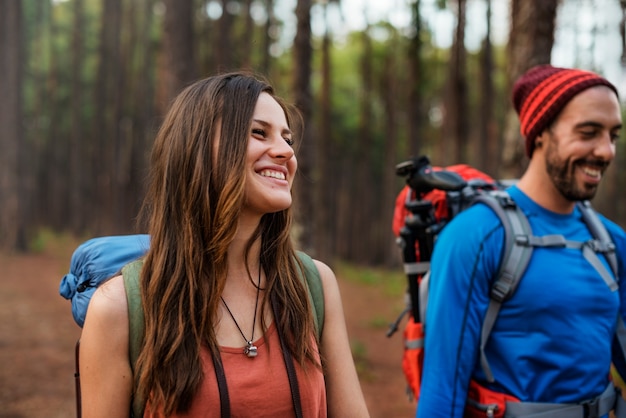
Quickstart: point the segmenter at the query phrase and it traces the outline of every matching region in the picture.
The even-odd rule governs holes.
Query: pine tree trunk
[[[534,65],[550,63],[552,49],[554,42],[554,35],[556,15],[559,0],[512,0],[511,7],[511,20],[509,40],[507,52],[507,74],[509,90],[517,78]],[[500,177],[516,178],[522,173],[525,163],[523,140],[519,132],[519,123],[514,108],[509,104],[505,125],[501,172]]]
[[[20,213],[19,161],[22,138],[22,101],[21,97],[22,63],[22,9],[20,0],[0,1],[0,75],[0,91],[3,92],[0,96],[0,151],[0,203],[2,210],[0,210],[0,248],[10,250],[18,249],[18,243],[22,220]]]
[[[415,0],[412,9],[414,32],[410,39],[407,53],[409,68],[409,84],[407,114],[408,146],[409,154],[407,158],[413,156],[419,156],[425,140],[424,129],[425,123],[422,93],[425,80],[424,73],[424,68],[421,55],[422,49],[422,27],[420,7],[420,0]]]
[[[492,0],[485,0],[487,4],[486,11],[486,34],[482,46],[480,57],[481,61],[480,70],[480,99],[481,103],[480,110],[480,130],[478,143],[475,154],[476,167],[494,175],[497,168],[497,158],[499,146],[496,134],[496,130],[494,116],[494,97],[495,91],[493,79],[494,69],[494,64],[491,39],[491,10]]]
[[[467,147],[469,136],[469,114],[468,93],[466,60],[467,52],[465,46],[466,0],[457,0],[457,20],[449,67],[448,86],[445,96],[445,114],[443,128],[443,139],[440,144],[437,164],[445,165],[461,163],[467,163]]]
[[[293,91],[295,104],[303,116],[304,122],[304,129],[300,146],[298,152],[299,173],[294,188],[296,195],[295,212],[300,231],[299,241],[302,248],[306,251],[314,253],[316,247],[315,243],[314,216],[313,188],[315,187],[313,169],[315,161],[315,136],[312,131],[313,102],[310,83],[311,77],[312,54],[311,35],[311,14],[312,0],[298,0],[296,7],[297,29],[293,46],[294,66]]]
[[[70,130],[69,165],[69,197],[70,229],[76,233],[82,233],[87,225],[86,214],[82,205],[82,197],[88,186],[87,181],[83,173],[88,172],[87,163],[83,157],[85,146],[83,127],[84,118],[83,111],[85,100],[83,94],[84,86],[82,78],[83,56],[84,50],[83,46],[84,42],[83,36],[85,28],[84,15],[84,0],[74,0],[73,12],[72,47],[71,55],[72,59],[71,70],[71,94],[70,103],[71,111],[70,120],[71,126]]]
[[[194,60],[193,6],[193,0],[165,0],[166,8],[163,30],[163,52],[165,64],[166,106],[180,91],[185,86],[193,80],[196,74]],[[221,43],[223,48],[228,48],[228,43],[222,39]],[[231,15],[224,12],[222,20]]]
[[[316,255],[322,260],[332,264],[334,252],[333,248],[334,238],[331,214],[335,203],[336,191],[331,166],[334,154],[334,145],[332,135],[332,130],[331,70],[332,66],[331,59],[332,36],[326,19],[326,31],[322,39],[321,58],[321,73],[322,77],[321,84],[319,106],[320,112],[319,133],[316,146],[316,152],[319,157],[316,167],[317,177],[320,181],[316,182],[314,203],[315,209],[315,229],[318,233],[318,242]],[[324,5],[324,14],[326,18],[327,5]]]

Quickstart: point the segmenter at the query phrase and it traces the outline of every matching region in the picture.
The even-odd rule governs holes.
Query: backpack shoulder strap
[[[617,289],[617,280],[619,280],[619,266],[615,250],[615,245],[609,233],[604,225],[591,205],[589,201],[580,201],[577,205],[580,210],[585,223],[595,239],[597,248],[590,249],[588,246],[583,248],[583,254],[587,259],[605,279],[606,284],[615,284],[611,289]],[[614,355],[620,354],[626,360],[626,326],[620,313],[618,315],[615,336],[618,348]],[[596,251],[603,253],[614,275],[614,281],[610,283],[609,277],[604,277],[608,274],[599,260],[596,255]]]
[[[300,251],[296,251],[297,256],[301,262],[304,269],[304,277],[306,282],[309,295],[309,299],[312,305],[314,312],[314,318],[318,339],[321,340],[324,323],[324,314],[325,312],[323,286],[321,280],[320,274],[311,257],[305,253]]]
[[[135,364],[138,357],[141,346],[141,340],[143,336],[144,318],[144,314],[141,302],[141,297],[139,283],[140,274],[143,264],[143,260],[138,260],[125,265],[122,269],[123,280],[126,292],[129,312],[129,358],[134,377],[136,374]],[[143,417],[144,404],[143,400],[138,398],[133,392],[132,405],[133,418]]]
[[[583,220],[589,229],[593,236],[598,242],[599,246],[598,251],[604,253],[610,267],[616,278],[618,277],[618,263],[615,251],[615,246],[611,237],[606,228],[591,205],[589,201],[581,201],[576,204],[581,212]]]
[[[595,239],[588,243],[573,243],[566,240],[560,235],[554,235],[542,237],[533,236],[531,228],[525,215],[505,191],[495,191],[477,196],[474,201],[488,205],[500,219],[504,229],[505,237],[505,247],[498,274],[491,288],[490,295],[490,301],[481,331],[480,350],[480,362],[488,382],[494,381],[484,350],[502,303],[514,293],[526,269],[531,258],[534,246],[573,246],[577,248],[582,248],[584,257],[594,266],[613,291],[616,284],[604,267],[597,256],[597,251],[604,254],[616,278],[619,267],[615,253],[615,247],[609,234],[588,201],[578,203],[583,219]],[[626,330],[623,340],[626,347]]]
[[[488,381],[493,383],[494,379],[485,354],[485,348],[490,334],[500,310],[502,303],[514,293],[527,267],[533,251],[533,246],[527,243],[532,234],[531,228],[525,215],[506,191],[495,191],[488,193],[483,193],[476,197],[475,202],[486,204],[498,216],[504,229],[504,250],[499,269],[490,291],[490,301],[481,331],[480,348],[480,359],[483,370]]]

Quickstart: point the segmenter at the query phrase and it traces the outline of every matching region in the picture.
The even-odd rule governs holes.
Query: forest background
[[[43,229],[80,237],[136,232],[134,220],[141,202],[150,146],[169,102],[186,85],[199,78],[229,70],[250,69],[269,78],[279,94],[295,104],[306,118],[302,142],[298,150],[299,173],[295,188],[299,246],[325,261],[342,260],[370,266],[399,266],[400,255],[390,228],[394,202],[405,180],[395,174],[395,165],[414,156],[428,155],[435,166],[468,163],[498,178],[518,178],[526,164],[518,122],[509,100],[511,83],[530,66],[543,63],[576,66],[603,74],[616,84],[624,96],[624,23],[626,0],[389,0],[389,12],[371,15],[374,8],[348,9],[338,0],[0,0],[0,248],[11,251],[27,250]],[[619,141],[617,156],[593,204],[602,212],[626,227],[624,143]],[[359,20],[361,27],[355,30],[348,23]]]

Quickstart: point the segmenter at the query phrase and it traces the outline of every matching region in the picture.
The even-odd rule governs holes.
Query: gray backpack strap
[[[506,416],[513,418],[560,418],[585,417],[594,418],[605,416],[614,410],[618,398],[621,398],[613,384],[609,383],[603,393],[594,398],[578,403],[556,403],[514,402],[506,402]]]
[[[587,243],[583,249],[583,256],[595,267],[612,290],[617,290],[618,286],[617,281],[619,271],[617,258],[615,250],[615,246],[608,232],[596,213],[591,206],[590,201],[582,201],[577,204],[585,223],[596,240]],[[615,337],[622,352],[622,356],[626,359],[626,327],[620,313],[618,313],[616,332]],[[598,257],[597,252],[603,253],[614,275],[610,275]],[[616,417],[622,418],[626,418],[626,405],[622,402],[617,409]],[[620,396],[619,399],[624,400]]]
[[[577,204],[579,210],[587,227],[595,239],[586,243],[583,249],[583,255],[598,271],[611,290],[617,290],[617,283],[615,280],[618,275],[618,268],[617,257],[615,254],[615,245],[604,225],[587,199]],[[608,272],[598,257],[597,253],[603,253],[613,273],[613,278]]]
[[[582,214],[583,220],[595,239],[582,243],[569,241],[560,235],[549,235],[541,237],[535,237],[525,215],[505,191],[496,191],[489,194],[483,194],[476,197],[475,201],[485,204],[491,208],[499,218],[503,226],[505,235],[505,247],[499,270],[490,292],[490,301],[481,331],[480,352],[480,361],[487,380],[491,383],[495,381],[485,354],[485,349],[488,339],[500,310],[502,303],[514,293],[526,269],[532,255],[533,247],[557,247],[580,248],[584,257],[598,272],[612,291],[617,290],[618,261],[615,252],[615,247],[609,234],[588,201],[581,202],[577,204]],[[617,337],[626,359],[626,327],[620,316],[617,326]],[[612,276],[599,258],[598,253],[604,254],[613,272]]]
[[[504,229],[505,239],[504,238],[505,247],[498,274],[491,288],[490,295],[490,301],[481,331],[480,350],[480,362],[488,382],[495,382],[485,354],[485,348],[503,302],[512,295],[515,291],[532,255],[533,246],[528,245],[528,240],[532,235],[531,228],[525,215],[506,192],[499,191],[477,196],[474,202],[480,202],[491,208],[500,220]]]

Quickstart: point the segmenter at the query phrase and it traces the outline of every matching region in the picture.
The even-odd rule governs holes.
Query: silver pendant
[[[244,349],[244,354],[250,358],[253,358],[257,356],[258,352],[257,347],[254,345],[253,345],[251,341],[249,341],[247,346]]]

